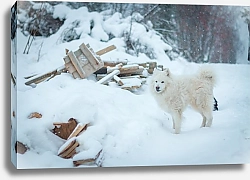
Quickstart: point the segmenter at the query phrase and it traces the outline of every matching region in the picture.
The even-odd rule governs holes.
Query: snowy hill
[[[219,79],[214,92],[219,104],[219,111],[214,112],[214,122],[211,128],[199,128],[202,119],[199,114],[190,109],[185,112],[182,128],[182,133],[178,135],[173,134],[171,117],[159,108],[148,90],[149,76],[145,85],[136,93],[105,85],[97,84],[94,76],[84,79],[75,79],[69,74],[64,73],[46,82],[39,83],[35,88],[24,85],[26,76],[48,72],[64,64],[65,49],[76,50],[81,43],[88,43],[96,51],[114,43],[117,49],[102,56],[102,59],[111,60],[128,60],[129,63],[155,61],[169,68],[176,74],[188,74],[196,71],[200,64],[189,63],[180,58],[171,61],[165,52],[171,49],[154,30],[146,30],[145,26],[135,21],[133,22],[131,39],[140,42],[138,55],[125,51],[124,34],[131,22],[131,17],[124,19],[117,13],[103,19],[104,15],[100,13],[90,12],[84,7],[77,10],[70,10],[65,7],[65,13],[63,14],[55,10],[54,16],[67,19],[57,33],[47,38],[35,38],[29,54],[23,54],[23,49],[28,39],[19,30],[17,36],[17,62],[12,62],[12,69],[16,69],[17,85],[12,87],[12,91],[17,91],[17,102],[17,107],[13,102],[12,110],[17,112],[16,118],[12,118],[12,146],[14,147],[16,141],[22,142],[29,148],[27,152],[11,158],[14,163],[17,159],[17,167],[21,169],[26,168],[69,168],[74,167],[72,161],[92,156],[102,149],[103,160],[101,165],[105,167],[126,166],[183,165],[212,164],[240,164],[250,162],[250,121],[249,117],[250,97],[249,88],[250,69],[249,64],[236,65],[222,64],[209,64],[215,69]],[[80,145],[76,149],[78,153],[71,159],[64,159],[58,156],[58,151],[65,141],[51,133],[54,122],[66,122],[71,118],[75,118],[78,122],[89,125],[88,129],[76,138]],[[73,27],[79,39],[68,42],[63,41],[65,29]],[[41,119],[29,119],[28,115],[33,112],[38,112],[43,115]],[[95,22],[95,26],[91,29],[85,28],[91,26],[91,20]],[[78,21],[78,27],[71,25]],[[152,52],[152,59],[147,52]],[[110,33],[114,37],[109,40]],[[143,47],[147,47],[147,50],[143,51]]]

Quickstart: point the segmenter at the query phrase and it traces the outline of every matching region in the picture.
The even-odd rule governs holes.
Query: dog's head
[[[157,93],[162,93],[166,88],[166,87],[170,80],[170,72],[168,68],[166,69],[162,71],[161,71],[157,69],[154,70],[152,78],[152,85],[153,91],[155,91]]]

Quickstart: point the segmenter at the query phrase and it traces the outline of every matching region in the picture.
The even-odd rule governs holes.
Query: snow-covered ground
[[[13,71],[17,67],[17,72],[13,72],[17,77],[17,87],[12,86],[12,92],[16,91],[18,95],[13,94],[12,98],[18,101],[12,103],[12,108],[16,113],[16,118],[12,120],[12,146],[18,140],[30,148],[25,154],[18,154],[12,157],[13,162],[17,161],[17,167],[21,169],[30,168],[73,168],[73,160],[81,159],[92,156],[102,149],[103,160],[102,167],[131,166],[187,165],[212,164],[241,164],[250,162],[250,114],[249,110],[250,104],[250,64],[238,64],[234,65],[224,64],[211,64],[218,76],[218,82],[214,90],[215,96],[219,104],[219,111],[213,112],[214,120],[211,128],[199,128],[202,120],[199,114],[188,108],[184,114],[184,120],[182,126],[182,131],[180,135],[173,134],[171,117],[159,108],[148,90],[149,75],[146,83],[136,93],[105,85],[97,84],[93,76],[86,79],[75,79],[69,74],[62,74],[46,82],[42,82],[34,88],[25,85],[24,77],[34,74],[44,73],[64,65],[65,48],[75,51],[81,43],[89,44],[96,51],[113,44],[118,48],[100,57],[105,60],[126,60],[130,63],[153,61],[142,53],[138,57],[130,55],[125,52],[122,30],[127,29],[130,23],[129,17],[123,20],[118,13],[102,21],[104,14],[94,13],[89,13],[85,7],[80,10],[70,10],[65,7],[65,13],[57,12],[56,17],[67,16],[65,23],[57,33],[47,38],[36,38],[28,54],[23,54],[23,50],[28,39],[18,31],[17,42],[17,62],[12,62]],[[170,61],[165,51],[172,48],[162,41],[152,30],[146,31],[140,23],[134,23],[131,37],[140,39],[142,44],[151,48],[158,63],[170,68],[175,74],[187,74],[196,71],[200,64],[189,63],[182,59],[178,58],[174,61]],[[66,142],[49,131],[54,128],[53,122],[67,122],[71,117],[84,124],[91,123],[86,131],[76,138],[80,145],[77,149],[78,153],[71,159],[64,159],[57,156],[58,150]],[[69,42],[60,41],[65,28],[70,26],[75,21],[74,17],[86,17],[81,20],[76,32],[80,34],[80,39]],[[90,26],[88,17],[99,24],[91,30],[82,29],[83,26]],[[41,119],[28,119],[29,113],[38,112],[43,115]],[[108,41],[106,35],[111,33],[115,36],[112,40]],[[39,61],[38,60],[38,53],[42,44]]]

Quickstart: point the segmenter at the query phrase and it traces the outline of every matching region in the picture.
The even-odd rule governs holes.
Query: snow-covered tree
[[[244,7],[243,11],[242,12],[242,16],[245,20],[246,24],[247,22],[249,35],[248,52],[248,61],[250,61],[250,7]]]

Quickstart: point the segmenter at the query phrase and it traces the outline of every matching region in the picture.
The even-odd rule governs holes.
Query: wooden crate
[[[64,58],[65,63],[65,67],[68,71],[68,72],[72,74],[74,78],[82,78],[82,79],[87,77],[103,67],[104,67],[104,63],[101,59],[99,55],[97,55],[89,45],[90,44],[84,45],[86,44],[82,43],[77,51],[74,52],[70,51],[67,54]]]

